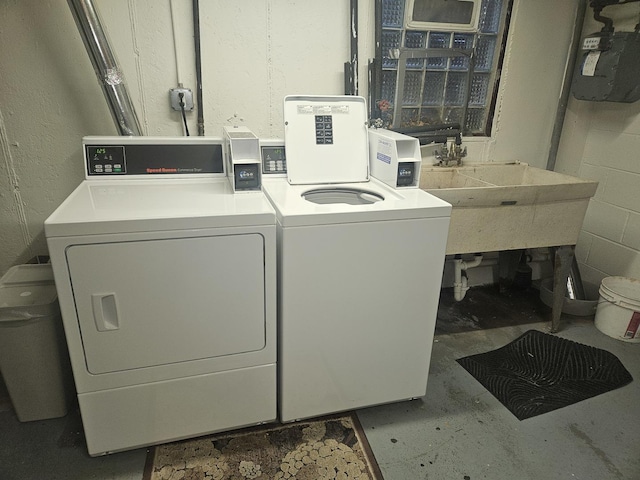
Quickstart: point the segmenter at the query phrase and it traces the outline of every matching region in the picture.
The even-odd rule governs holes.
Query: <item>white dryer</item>
[[[423,396],[426,389],[451,209],[449,204],[419,189],[396,190],[368,176],[368,147],[366,105],[361,97],[314,97],[292,96],[285,99],[285,142],[287,177],[265,179],[263,189],[276,210],[278,237],[279,410],[281,420],[286,421]],[[271,160],[280,149],[270,143],[265,149]]]
[[[276,245],[275,212],[261,191],[234,195],[225,175],[221,138],[88,137],[83,140],[86,179],[44,223],[89,453],[97,455],[270,421],[276,419]]]

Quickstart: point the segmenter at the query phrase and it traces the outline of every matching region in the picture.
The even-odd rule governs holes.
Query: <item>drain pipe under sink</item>
[[[479,253],[476,253],[473,260],[468,262],[462,260],[461,255],[456,255],[454,261],[454,297],[455,301],[461,301],[465,296],[469,288],[468,285],[468,280],[466,274],[466,270],[479,266],[483,259],[483,255]]]

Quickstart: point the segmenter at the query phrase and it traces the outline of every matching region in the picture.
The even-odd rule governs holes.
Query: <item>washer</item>
[[[396,190],[368,176],[368,147],[366,106],[362,97],[291,96],[285,99],[285,142],[287,178],[270,178],[264,181],[264,191],[276,210],[278,239],[279,411],[282,422],[423,396],[426,388],[451,210],[451,205],[419,189]],[[267,152],[273,157],[279,150],[269,143]]]
[[[276,419],[276,231],[274,210],[261,192],[234,194],[224,172],[222,140],[201,138],[89,137],[83,141],[87,177],[44,223],[89,452],[92,456],[270,421]]]

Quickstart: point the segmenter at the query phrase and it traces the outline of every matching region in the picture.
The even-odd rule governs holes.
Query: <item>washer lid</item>
[[[349,183],[368,181],[369,176],[368,153],[367,109],[365,98],[356,96],[287,96],[284,100],[285,144],[287,163],[287,177],[290,184]]]

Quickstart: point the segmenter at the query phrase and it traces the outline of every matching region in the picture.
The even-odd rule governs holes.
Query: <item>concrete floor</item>
[[[531,295],[518,298],[501,296],[486,290],[472,290],[464,301],[457,305],[449,301],[446,290],[441,302],[427,395],[422,399],[360,410],[358,415],[386,480],[566,479],[640,479],[640,345],[624,343],[603,335],[593,325],[592,319],[564,317],[561,337],[608,350],[618,357],[636,380],[622,388],[547,414],[519,421],[457,363],[455,359],[501,347],[529,329],[546,330],[546,308],[531,300]],[[107,457],[89,458],[85,451],[79,417],[74,412],[63,418],[20,424],[0,391],[0,480],[47,479],[100,479],[129,480],[142,478],[147,449],[119,453]],[[484,304],[488,294],[493,306],[480,308],[477,304],[480,298]]]

